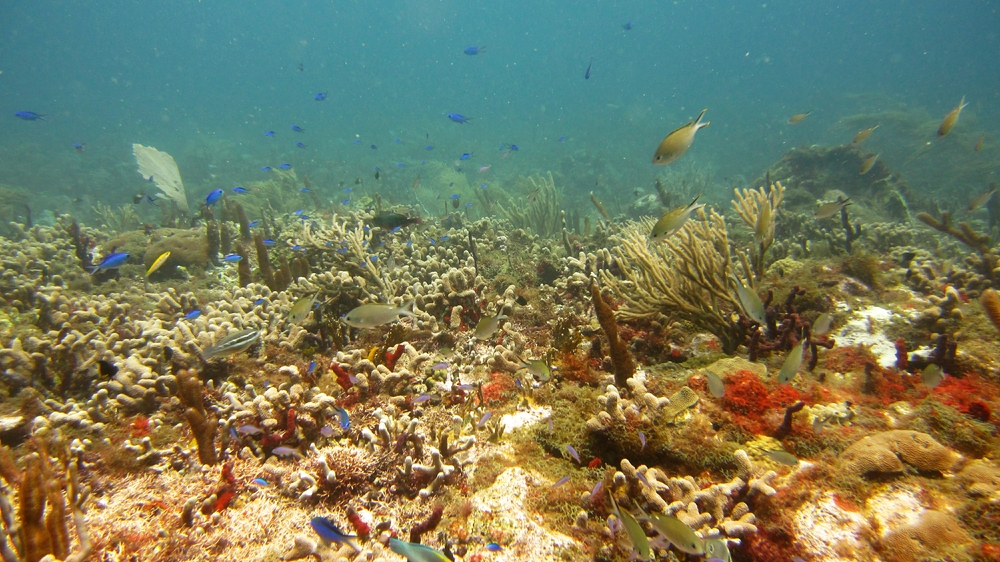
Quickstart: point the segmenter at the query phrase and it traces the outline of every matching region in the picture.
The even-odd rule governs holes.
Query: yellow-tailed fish
[[[544,360],[537,360],[522,361],[521,365],[517,368],[519,370],[523,369],[527,371],[542,383],[550,381],[551,375],[551,371],[548,365]]]
[[[699,114],[698,118],[676,129],[667,135],[659,145],[654,154],[652,163],[658,165],[666,165],[678,159],[689,149],[693,142],[696,133],[700,128],[707,127],[711,122],[706,122],[702,123],[701,120],[707,110],[707,107]]]
[[[822,336],[829,332],[832,325],[833,317],[830,313],[824,313],[816,318],[812,325],[812,335],[817,336]]]
[[[964,96],[963,96],[958,106],[956,107],[947,114],[940,125],[937,133],[938,137],[942,137],[948,134],[958,121],[961,112],[964,107],[968,105],[968,104],[964,102]]]
[[[838,200],[834,202],[824,203],[818,207],[815,213],[815,219],[823,219],[828,218],[840,212],[841,209],[846,206],[852,204],[849,198],[838,197]]]
[[[772,208],[771,207],[770,198],[768,197],[764,201],[758,214],[757,221],[755,226],[754,239],[755,244],[759,245],[764,243],[768,233],[770,225]]]
[[[415,316],[413,309],[414,300],[410,300],[400,307],[396,307],[390,304],[374,303],[365,304],[357,307],[349,312],[344,317],[344,322],[350,326],[363,329],[370,329],[385,324],[397,321],[400,316]]]
[[[880,125],[876,124],[875,126],[859,131],[854,137],[852,141],[853,144],[859,144],[863,142],[868,139],[871,135]]]
[[[789,353],[784,362],[778,374],[777,379],[780,384],[785,384],[789,382],[794,378],[802,364],[804,339],[798,343]]]
[[[973,212],[989,202],[989,201],[998,188],[995,186],[991,186],[990,189],[979,195],[971,202],[967,209],[967,212]]]
[[[406,542],[395,538],[389,538],[389,548],[395,553],[404,557],[410,562],[452,562],[451,559],[442,552],[438,550],[422,544]]]
[[[706,204],[697,204],[700,195],[687,206],[679,207],[667,212],[655,223],[649,236],[650,240],[656,242],[665,240],[680,230],[690,217],[691,213],[698,209],[703,208]]]
[[[981,136],[978,140],[974,146],[974,152],[979,152],[981,149],[983,145],[985,138],[985,133],[981,135]]]
[[[870,171],[875,164],[880,154],[876,154],[871,156],[864,160],[861,166],[859,171],[859,175],[863,175]]]
[[[928,364],[922,371],[921,375],[923,383],[929,387],[934,388],[940,384],[944,377],[944,374],[941,368],[935,364]]]
[[[767,321],[766,316],[766,311],[763,303],[759,296],[752,290],[744,285],[741,280],[733,276],[731,278],[736,285],[737,297],[747,317],[761,325],[766,325]]]
[[[799,113],[791,116],[788,121],[789,124],[796,124],[800,123],[804,120],[811,114],[812,110],[804,113]]]
[[[164,263],[168,260],[171,254],[171,251],[166,251],[157,257],[147,270],[146,275],[147,277],[162,267]]]
[[[499,327],[500,321],[508,318],[500,312],[495,316],[482,318],[477,324],[474,331],[474,335],[477,340],[486,340],[493,336],[493,335]]]
[[[318,293],[312,297],[302,297],[295,302],[289,310],[288,315],[288,321],[293,324],[300,324],[309,316],[318,297]]]
[[[639,560],[652,560],[652,553],[649,542],[644,530],[633,515],[627,511],[623,511],[619,509],[611,491],[609,489],[609,495],[611,499],[613,510],[615,514],[621,521],[632,544],[634,549],[639,555]]]
[[[676,517],[660,513],[649,515],[643,514],[643,518],[649,521],[655,530],[681,551],[689,554],[700,555],[705,555],[705,543],[691,528]]]

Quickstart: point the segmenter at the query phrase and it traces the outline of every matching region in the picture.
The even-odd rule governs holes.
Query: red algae
[[[996,400],[998,387],[975,374],[970,374],[964,377],[947,377],[933,390],[933,396],[945,404],[954,407],[961,412],[980,421],[988,421],[991,416],[991,409],[988,403]]]
[[[498,402],[509,398],[516,388],[513,378],[506,374],[498,372],[492,372],[490,375],[490,381],[482,386],[483,399],[487,402]]]

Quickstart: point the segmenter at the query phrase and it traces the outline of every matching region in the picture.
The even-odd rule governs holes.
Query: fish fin
[[[416,316],[414,309],[415,303],[415,299],[411,299],[400,307],[400,314],[408,316]]]

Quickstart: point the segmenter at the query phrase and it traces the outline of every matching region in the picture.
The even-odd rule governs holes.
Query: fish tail
[[[416,316],[414,309],[415,303],[415,299],[411,299],[404,303],[400,309],[399,313],[408,316]]]

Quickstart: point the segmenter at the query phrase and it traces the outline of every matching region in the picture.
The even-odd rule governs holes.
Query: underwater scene
[[[988,2],[651,1],[566,3],[436,0],[69,2],[0,2],[0,562],[83,561],[696,562],[1000,561],[1000,83],[1000,5]]]

